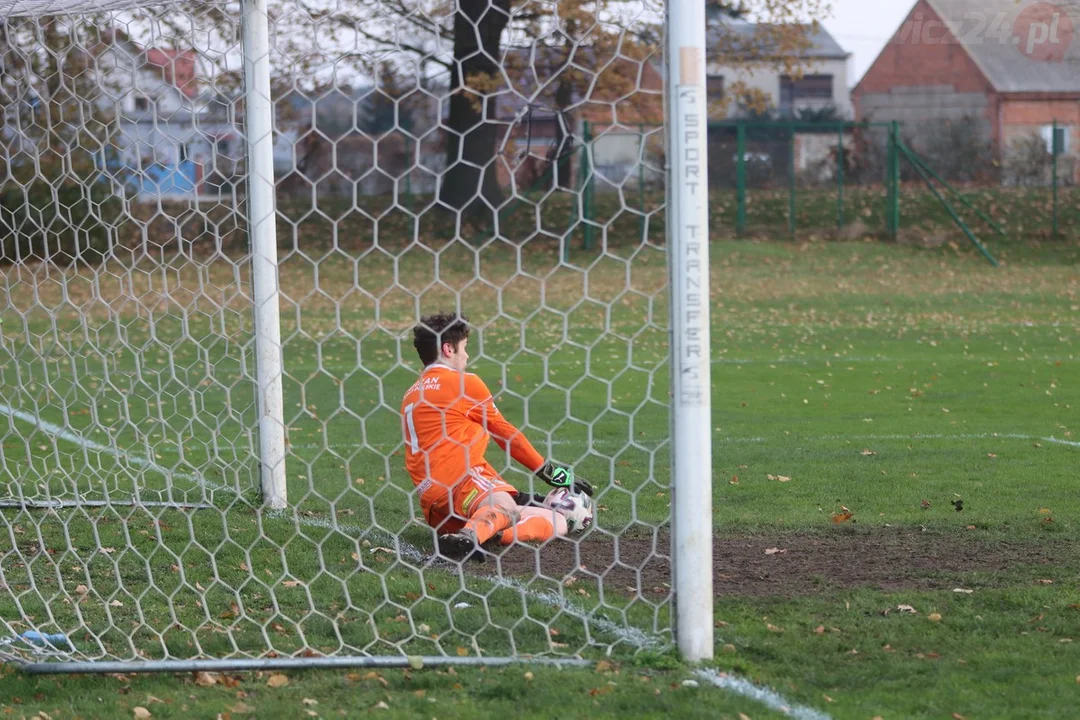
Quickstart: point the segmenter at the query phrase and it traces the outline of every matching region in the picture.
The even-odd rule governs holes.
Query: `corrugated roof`
[[[1039,2],[1011,0],[927,0],[998,92],[1080,92],[1080,26],[1080,6],[1074,2]]]
[[[757,55],[764,56],[769,55],[768,49],[761,46],[762,39],[758,32],[759,28],[769,29],[776,26],[765,24],[757,24],[736,20],[723,19],[710,22],[707,30],[706,51],[711,51],[719,45],[728,44],[733,39],[739,44],[753,50]],[[802,58],[835,59],[846,59],[850,54],[820,25],[816,28],[810,25],[802,25],[811,46],[799,53]]]

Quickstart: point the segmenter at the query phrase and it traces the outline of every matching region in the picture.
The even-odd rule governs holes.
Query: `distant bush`
[[[0,264],[34,261],[47,261],[63,264],[98,262],[108,253],[115,240],[112,223],[120,213],[121,200],[115,195],[112,183],[98,178],[99,174],[90,153],[82,150],[62,153],[49,149],[33,157],[22,151],[9,160],[0,159]]]

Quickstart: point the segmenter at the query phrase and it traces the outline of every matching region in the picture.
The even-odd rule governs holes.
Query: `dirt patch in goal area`
[[[886,529],[882,530],[818,534],[769,534],[717,539],[714,543],[714,589],[717,596],[798,596],[833,589],[869,587],[885,590],[954,588],[963,572],[982,571],[998,572],[1020,567],[1053,563],[1053,547],[973,538],[958,534],[930,533],[915,529]],[[578,543],[557,538],[542,548],[514,545],[476,568],[485,575],[500,571],[505,576],[563,578],[573,575],[580,580],[602,581],[605,591],[662,595],[671,591],[670,540],[663,534],[648,538],[590,539]]]

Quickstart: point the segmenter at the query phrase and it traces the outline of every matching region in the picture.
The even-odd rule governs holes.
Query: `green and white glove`
[[[592,486],[584,480],[576,479],[572,467],[549,460],[536,472],[536,476],[552,487],[571,489],[576,492],[592,497],[594,491]]]

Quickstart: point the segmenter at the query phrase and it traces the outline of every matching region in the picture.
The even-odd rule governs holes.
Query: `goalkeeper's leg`
[[[565,517],[561,514],[552,510],[533,507],[526,507],[521,510],[521,518],[514,526],[502,531],[499,542],[503,545],[511,545],[514,541],[523,542],[543,542],[555,536],[566,536],[568,529]]]
[[[444,535],[440,540],[440,552],[453,559],[460,559],[471,555],[481,546],[518,522],[521,509],[515,500],[516,489],[500,479],[494,469],[485,464],[471,468],[466,479],[455,487],[453,493],[454,512],[456,516],[465,519],[464,525],[460,531]]]
[[[463,532],[471,533],[475,539],[477,545],[482,545],[493,537],[516,523],[520,515],[520,510],[512,496],[504,492],[494,492],[486,500],[470,517],[466,524]]]

